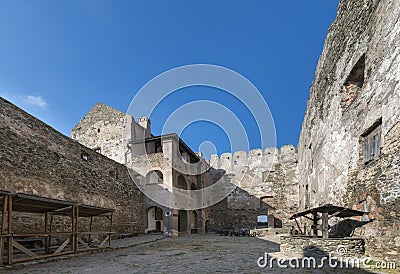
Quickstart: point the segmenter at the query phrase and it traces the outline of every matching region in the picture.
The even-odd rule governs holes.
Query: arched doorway
[[[183,189],[185,190],[189,189],[187,187],[187,182],[185,178],[181,175],[180,176],[179,174],[178,179],[177,185],[179,189]]]
[[[187,216],[187,212],[184,210],[179,210],[178,215],[178,232],[187,232],[187,222],[188,224]]]
[[[163,230],[163,211],[161,208],[154,206],[152,207],[150,207],[147,212],[147,227],[146,231],[147,233],[162,232]]]
[[[189,214],[189,218],[191,234],[199,233],[198,232],[198,213],[195,211],[190,211]]]
[[[163,184],[163,173],[159,170],[153,170],[149,172],[148,172],[146,176],[146,184]]]

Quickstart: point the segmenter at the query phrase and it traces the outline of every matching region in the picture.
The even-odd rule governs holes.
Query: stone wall
[[[131,180],[126,167],[70,139],[2,98],[0,99],[0,188],[14,193],[19,192],[53,198],[75,201],[79,203],[116,209],[115,218],[115,228],[119,233],[144,232],[143,213],[143,196]]]
[[[293,145],[286,145],[279,150],[276,148],[268,148],[263,151],[260,149],[251,150],[248,155],[246,152],[225,153],[218,157],[214,154],[209,161],[214,170],[210,174],[211,178],[221,176],[221,172],[233,179],[229,180],[238,187],[228,197],[217,204],[211,207],[211,227],[216,230],[225,227],[253,227],[257,225],[257,216],[271,214],[276,218],[282,222],[284,227],[290,227],[289,216],[298,211],[298,189],[297,166],[297,152]]]
[[[97,103],[71,131],[71,138],[88,147],[97,151],[111,159],[123,164],[126,162],[124,157],[125,153],[123,146],[123,134],[125,126],[125,113],[119,111],[101,103]]]
[[[393,0],[373,0],[359,1],[341,0],[336,19],[329,30],[311,89],[298,147],[299,157],[300,209],[310,208],[328,203],[372,212],[367,223],[354,227],[354,234],[365,237],[367,253],[372,256],[398,259],[400,252],[400,205],[399,201],[400,191],[399,169],[400,157],[399,107],[400,103],[400,24],[400,2]],[[372,161],[364,162],[365,157],[370,153],[365,149],[368,132],[377,123],[381,124],[376,138],[380,140]]]
[[[346,257],[361,258],[365,253],[365,246],[364,239],[358,238],[353,238],[327,239],[307,237],[281,236],[280,241],[281,242],[280,249],[281,254],[288,258],[309,257],[319,258],[331,256],[331,257],[342,258]]]

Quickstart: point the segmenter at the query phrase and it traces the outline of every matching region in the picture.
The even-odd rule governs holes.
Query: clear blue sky
[[[0,1],[0,95],[8,99],[61,132],[68,135],[71,128],[99,101],[125,112],[133,96],[145,83],[164,71],[187,64],[206,63],[227,67],[247,77],[261,92],[272,112],[277,132],[277,145],[297,144],[310,87],[328,28],[335,18],[338,0],[278,1],[220,1],[110,1],[95,0],[43,1]],[[254,124],[248,114],[235,100],[210,88],[193,87],[181,90],[166,100],[152,116],[153,134],[159,134],[165,120],[174,109],[187,102],[201,99],[214,100],[236,111],[244,124],[250,138],[250,149],[261,145],[253,135]],[[204,122],[191,125],[184,131],[182,137],[195,151],[204,140],[211,140],[217,147],[218,154],[229,150],[229,139],[217,126]]]

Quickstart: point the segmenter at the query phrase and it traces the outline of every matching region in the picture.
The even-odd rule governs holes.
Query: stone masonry
[[[400,2],[395,0],[371,0],[359,1],[341,0],[336,19],[329,29],[322,55],[319,61],[312,86],[298,146],[299,160],[300,208],[305,209],[328,203],[371,212],[368,217],[352,227],[355,234],[366,238],[366,253],[371,256],[398,259],[400,254],[400,137]]]
[[[125,114],[101,103],[97,103],[85,116],[71,131],[71,138],[88,147],[95,150],[113,160],[123,164],[125,160],[123,156],[125,152],[123,148],[123,138],[122,133],[125,126]]]
[[[52,198],[75,201],[79,203],[116,209],[115,216],[115,230],[120,233],[135,233],[144,231],[143,214],[143,195],[132,182],[125,166],[120,164],[65,136],[2,98],[0,100],[0,189],[7,190],[13,193],[20,192]]]
[[[214,173],[219,171],[233,178],[231,182],[238,187],[226,198],[211,208],[211,227],[215,229],[219,229],[227,227],[251,228],[257,226],[257,216],[271,214],[287,228],[291,226],[288,218],[298,210],[298,189],[297,166],[297,152],[294,146],[290,145],[286,145],[279,150],[276,148],[268,148],[264,150],[259,149],[251,150],[248,155],[245,151],[236,152],[232,155],[231,153],[225,153],[220,156],[214,155],[211,157],[210,164],[214,169]]]

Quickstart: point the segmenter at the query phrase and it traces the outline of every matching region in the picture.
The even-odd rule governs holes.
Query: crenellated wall
[[[218,178],[219,174],[223,173],[231,178],[230,182],[238,187],[228,197],[217,204],[211,207],[211,218],[212,228],[216,230],[225,227],[254,227],[257,223],[257,216],[261,215],[272,214],[278,219],[282,221],[285,228],[290,226],[288,218],[298,210],[298,192],[297,151],[293,145],[285,145],[279,150],[276,148],[256,149],[252,150],[248,153],[241,151],[233,153],[224,153],[219,157],[213,154],[209,162],[213,169],[210,173],[211,178]]]

